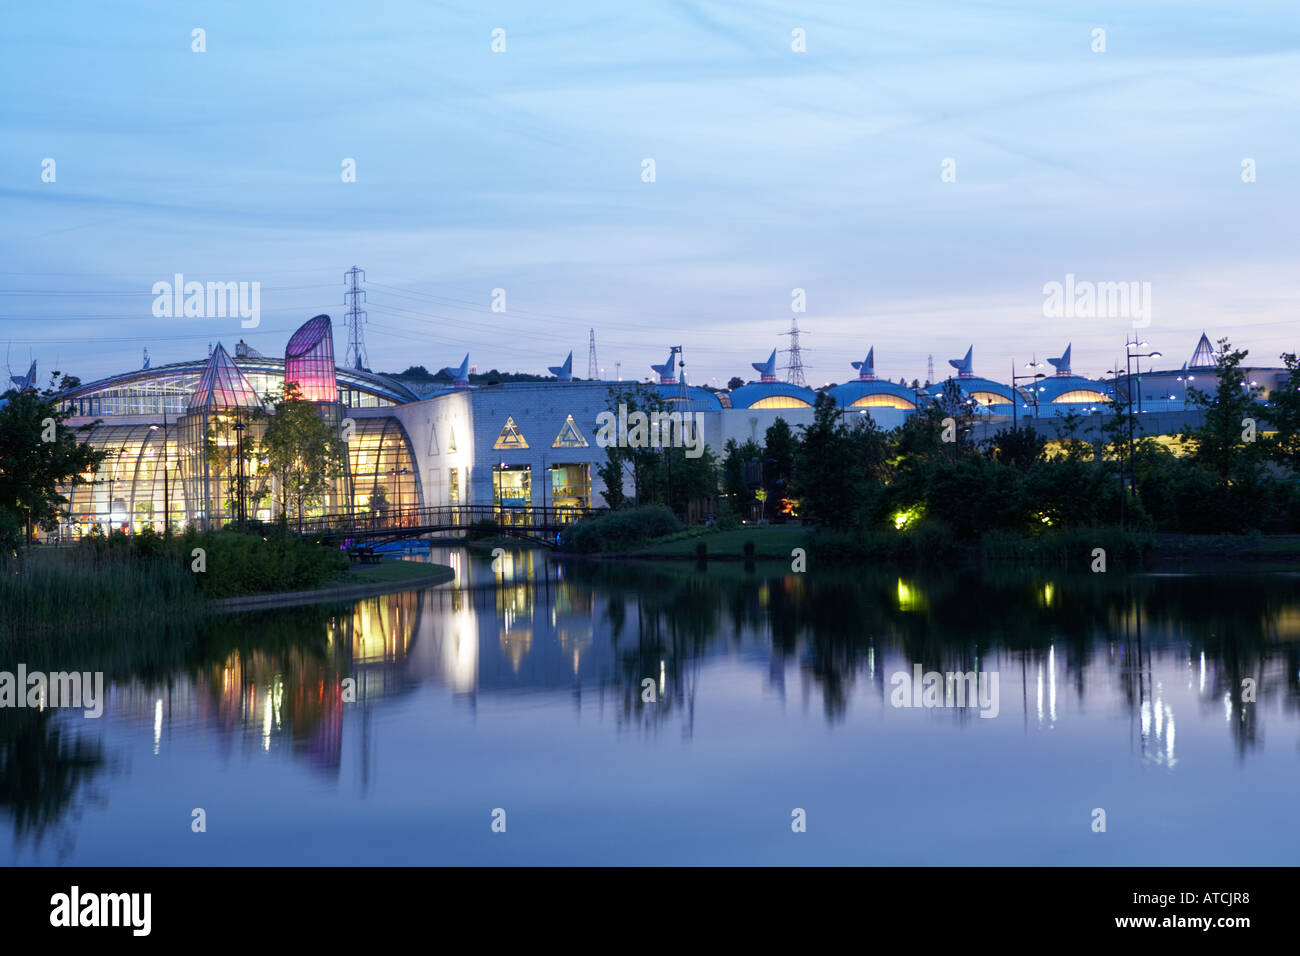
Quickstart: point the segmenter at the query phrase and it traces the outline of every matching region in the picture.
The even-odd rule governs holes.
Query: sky
[[[344,272],[354,264],[366,270],[368,366],[377,371],[457,365],[467,350],[479,370],[543,372],[573,350],[575,374],[586,377],[590,328],[604,378],[642,379],[679,344],[691,383],[724,385],[790,342],[783,334],[797,318],[808,385],[847,380],[872,345],[880,377],[925,380],[930,355],[940,379],[973,344],[975,373],[996,379],[1072,346],[1076,373],[1104,375],[1133,334],[1165,354],[1156,367],[1179,367],[1204,331],[1250,350],[1250,362],[1270,364],[1297,343],[1300,158],[1300,4],[1285,2],[775,2],[744,0],[548,3],[143,2],[120,4],[50,2],[9,7],[0,28],[0,336],[15,375],[33,359],[88,381],[126,370],[202,357],[215,341],[281,355],[291,330],[319,312],[332,315],[342,364]],[[260,325],[243,329],[238,318],[155,317],[153,286],[179,272],[188,280],[261,283]],[[1150,316],[1049,316],[1044,284],[1074,281],[1150,283]]]

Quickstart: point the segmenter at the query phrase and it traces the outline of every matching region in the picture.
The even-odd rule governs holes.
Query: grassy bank
[[[399,583],[416,582],[424,579],[445,577],[449,566],[433,563],[396,560],[389,560],[377,565],[358,565],[338,575],[335,580],[341,584]]]
[[[119,627],[129,621],[142,628],[191,620],[201,616],[205,599],[193,576],[181,562],[159,555],[130,555],[123,552],[107,553],[89,548],[37,550],[21,559],[11,556],[0,564],[0,642],[8,642],[21,636],[52,635],[70,638]]]
[[[1158,571],[1203,570],[1232,565],[1264,570],[1300,568],[1300,535],[1223,535],[1157,534],[1103,527],[1027,535],[1001,531],[989,532],[974,540],[960,540],[939,522],[927,521],[905,531],[839,531],[806,527],[797,524],[752,526],[723,530],[700,528],[682,529],[621,550],[595,549],[622,558],[660,560],[792,560],[792,550],[804,547],[810,560],[809,568],[816,564],[907,564],[981,566],[1018,565],[1091,571],[1103,552],[1106,571],[1154,570]]]
[[[790,559],[793,548],[807,547],[811,534],[810,529],[797,524],[774,526],[745,526],[727,530],[693,529],[659,539],[635,552],[636,557],[686,558],[698,556],[700,544],[704,546],[707,557],[721,559],[749,558],[760,559]]]
[[[397,561],[351,567],[345,554],[333,545],[301,540],[289,535],[260,535],[223,531],[166,538],[149,534],[91,539],[72,547],[42,548],[0,559],[0,646],[33,639],[67,641],[118,631],[125,625],[140,630],[183,630],[204,616],[213,600],[411,581],[440,576],[439,565]]]

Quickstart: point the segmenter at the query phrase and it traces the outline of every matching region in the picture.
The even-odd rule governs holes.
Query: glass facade
[[[512,465],[499,464],[493,467],[493,488],[496,517],[501,524],[527,524],[532,520],[531,483],[532,471],[529,465]]]
[[[421,499],[415,463],[406,435],[399,422],[392,418],[364,418],[356,420],[356,430],[348,446],[354,513],[360,516],[381,515],[393,509],[413,509],[419,507]]]
[[[590,465],[586,463],[575,463],[571,464],[556,464],[550,467],[551,505],[558,510],[573,509],[586,509],[589,505],[591,496],[590,475]]]
[[[183,514],[177,531],[190,524],[201,529],[218,527],[243,518],[270,518],[272,490],[269,479],[258,474],[256,451],[265,430],[265,419],[255,410],[244,408],[207,408],[182,417],[177,425],[181,460]]]
[[[63,489],[69,500],[69,530],[74,537],[87,533],[96,526],[105,533],[115,530],[136,534],[148,527],[162,533],[165,503],[170,498],[170,520],[173,531],[183,527],[184,503],[175,423],[167,427],[151,428],[147,425],[96,428],[86,439],[93,448],[110,453],[96,476],[86,475],[95,483]]]
[[[332,403],[338,401],[338,390],[336,381],[331,324],[328,316],[320,315],[301,326],[291,338],[286,349],[284,377],[286,383],[297,383],[302,399],[312,402]]]
[[[177,416],[184,413],[205,369],[206,361],[136,373],[72,391],[63,397],[62,402],[74,415],[93,418],[126,415]],[[282,361],[259,357],[232,359],[259,396],[278,392],[285,378]],[[391,406],[399,403],[399,399],[369,388],[361,382],[347,380],[358,375],[342,369],[336,375],[338,400],[347,407],[367,408]],[[337,382],[338,374],[345,376],[343,382]]]
[[[245,410],[233,409],[194,414],[156,428],[145,425],[107,425],[94,428],[85,438],[94,448],[111,453],[89,484],[62,489],[69,499],[70,522],[59,535],[78,537],[97,527],[105,534],[115,530],[136,534],[148,527],[162,533],[165,501],[170,501],[170,526],[173,532],[182,532],[187,525],[219,527],[238,518],[241,474],[245,517],[271,521],[279,516],[274,483],[258,473],[257,446],[263,434],[265,420]],[[416,508],[421,500],[413,456],[399,423],[394,419],[359,419],[349,449],[350,481],[343,479],[319,502],[303,511],[306,518],[352,511],[363,516],[373,508]],[[351,503],[346,492],[352,486]]]
[[[188,404],[188,410],[192,412],[206,409],[261,408],[261,400],[258,392],[241,370],[237,367],[222,345],[218,344],[201,375]]]

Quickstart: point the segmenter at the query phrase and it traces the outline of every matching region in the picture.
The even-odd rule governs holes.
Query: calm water
[[[881,572],[782,574],[782,566],[596,566],[553,563],[543,553],[515,552],[497,574],[485,562],[458,551],[431,556],[456,567],[457,584],[369,599],[349,606],[234,617],[159,641],[127,634],[100,654],[24,661],[30,671],[93,667],[109,672],[108,707],[98,721],[66,711],[0,710],[0,860],[20,864],[844,863],[849,864],[1294,864],[1300,857],[1300,653],[1300,579],[1294,576],[1211,577]],[[982,719],[978,707],[893,707],[894,673],[923,671],[981,671],[998,679],[998,716]],[[1256,703],[1240,703],[1242,679],[1254,679]],[[191,832],[192,809],[205,810],[207,833]],[[1092,809],[1106,810],[1106,833],[1092,832]],[[806,811],[806,833],[791,832],[793,809]],[[505,810],[506,833],[491,832],[493,809]],[[342,701],[343,679],[356,680],[356,702]]]

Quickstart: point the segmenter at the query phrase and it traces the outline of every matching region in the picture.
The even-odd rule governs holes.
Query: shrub
[[[567,526],[561,531],[559,544],[562,551],[575,553],[590,553],[629,550],[646,545],[651,539],[680,531],[683,526],[669,509],[662,505],[646,505],[639,507],[619,510],[597,517],[584,519]]]

